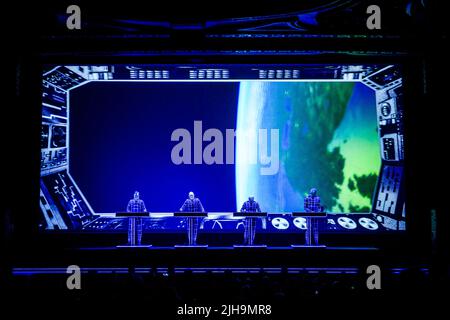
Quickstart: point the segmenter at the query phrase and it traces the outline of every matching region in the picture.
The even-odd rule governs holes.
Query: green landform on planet
[[[331,212],[370,212],[372,204],[372,196],[377,180],[381,162],[374,92],[363,84],[354,82],[266,82],[242,81],[240,87],[237,129],[246,125],[243,119],[254,119],[258,128],[278,128],[280,133],[280,168],[278,174],[273,176],[260,175],[257,166],[241,166],[237,169],[236,180],[237,202],[241,203],[251,193],[263,204],[267,204],[264,210],[275,212],[297,211],[303,209],[303,198],[313,186],[317,189],[323,205]],[[244,150],[238,146],[240,142],[237,138],[237,150]]]

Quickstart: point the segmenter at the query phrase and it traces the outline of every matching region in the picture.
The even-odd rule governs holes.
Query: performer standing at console
[[[186,212],[205,212],[200,199],[196,198],[194,192],[190,191],[188,195],[189,197],[185,201],[179,211]],[[200,219],[196,217],[187,217],[187,223],[188,237],[189,243],[196,244],[196,242],[198,231],[198,227]]]
[[[256,218],[254,217],[247,217],[245,223],[244,239],[244,243],[248,245],[253,245],[255,236]],[[248,198],[248,200],[243,203],[241,210],[241,212],[261,212],[260,208],[259,203],[255,201],[253,196],[252,196]]]
[[[135,191],[134,194],[133,199],[129,200],[127,207],[127,212],[147,212],[144,201],[140,199],[140,195],[138,191]],[[136,223],[137,231],[137,237],[138,235],[137,244],[140,245],[141,244],[142,234],[142,218],[138,217],[137,216],[135,223]],[[129,228],[133,228],[132,223],[132,219],[129,219]]]
[[[322,212],[323,208],[321,205],[321,201],[319,196],[317,196],[317,188],[311,188],[309,194],[305,197],[304,202],[304,208],[305,212]],[[305,233],[306,241],[308,244],[311,236],[311,231],[314,236],[314,241],[315,245],[318,245],[318,218],[307,218],[308,220],[306,232]]]

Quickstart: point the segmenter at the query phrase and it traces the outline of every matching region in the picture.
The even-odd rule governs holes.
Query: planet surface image
[[[297,82],[241,81],[239,89],[239,94],[236,137],[236,199],[238,208],[249,196],[254,196],[261,206],[261,210],[269,212],[290,212],[303,210],[303,199],[310,189],[315,187],[327,212],[371,212],[372,195],[375,188],[381,163],[375,99],[374,91],[359,82],[329,82],[325,81]],[[279,161],[276,173],[263,175],[260,168],[268,165],[264,154]],[[260,129],[267,129],[262,136],[267,138],[267,150],[261,150],[261,134]],[[278,155],[275,148],[271,149],[271,137],[278,139]],[[269,134],[273,129],[278,130],[278,136]],[[254,132],[253,139],[248,138],[248,132]],[[247,161],[256,157],[257,162]]]

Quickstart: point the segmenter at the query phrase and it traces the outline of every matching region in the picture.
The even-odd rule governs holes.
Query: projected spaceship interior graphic
[[[99,232],[125,232],[129,226],[126,217],[119,217],[114,213],[126,211],[128,202],[137,189],[150,216],[142,220],[144,232],[179,232],[187,229],[186,219],[173,215],[181,207],[191,191],[200,199],[206,214],[199,227],[202,232],[242,232],[243,218],[234,215],[250,197],[254,197],[268,217],[256,220],[257,232],[270,233],[305,232],[307,220],[291,213],[304,211],[305,198],[312,188],[316,189],[328,218],[319,226],[323,232],[367,233],[400,231],[407,229],[405,224],[402,73],[400,65],[228,65],[120,65],[86,66],[52,65],[45,68],[42,78],[41,169],[40,189],[41,231],[65,230]],[[175,148],[185,162],[173,163],[173,156]],[[185,139],[173,138],[173,132],[183,132]],[[207,156],[216,160],[208,163]]]

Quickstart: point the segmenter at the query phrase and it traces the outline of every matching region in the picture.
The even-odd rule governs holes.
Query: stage
[[[448,219],[439,182],[443,179],[443,166],[442,101],[446,101],[447,52],[441,49],[446,36],[444,11],[427,1],[382,1],[375,3],[351,1],[267,1],[248,8],[240,3],[164,3],[146,8],[133,0],[125,5],[101,4],[93,1],[76,4],[39,5],[27,10],[19,0],[7,13],[15,44],[5,77],[11,85],[6,94],[4,147],[6,162],[0,224],[0,277],[1,305],[13,310],[15,318],[23,310],[43,318],[82,311],[82,317],[93,315],[81,309],[86,306],[108,319],[107,313],[125,309],[128,317],[135,311],[140,318],[189,319],[334,319],[338,317],[408,318],[404,310],[422,306],[430,317],[437,301],[450,286],[447,241]],[[220,314],[223,308],[245,312],[270,311],[264,314]],[[211,317],[193,312],[209,308]]]

